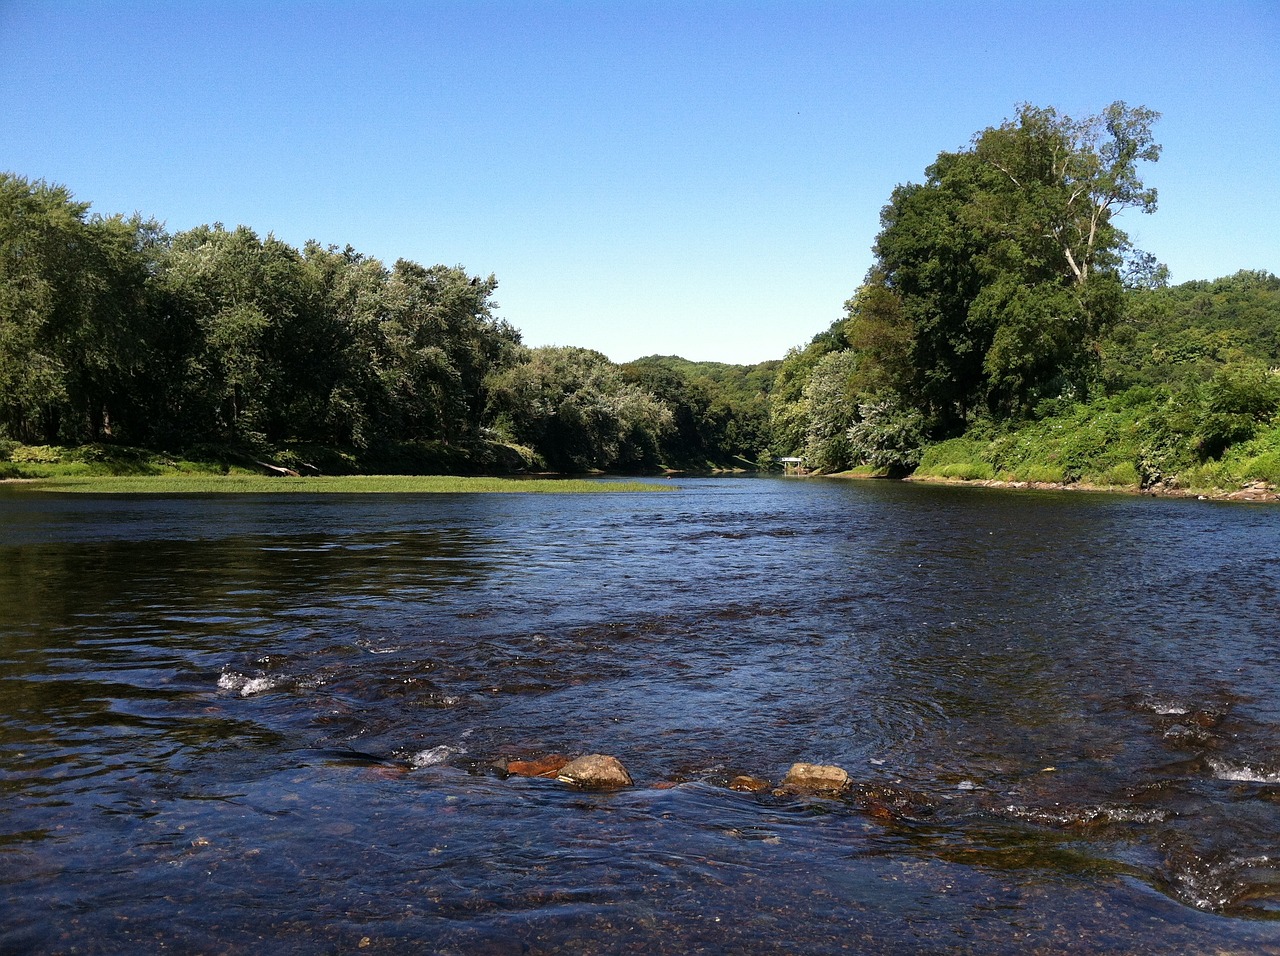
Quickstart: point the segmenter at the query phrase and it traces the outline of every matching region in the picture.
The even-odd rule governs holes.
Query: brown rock
[[[771,783],[760,778],[744,774],[735,777],[728,783],[728,788],[735,791],[746,792],[760,792],[769,789]]]
[[[559,754],[553,754],[530,760],[511,760],[506,763],[505,770],[510,775],[529,777],[555,777],[570,762],[566,756]]]
[[[847,772],[838,766],[830,765],[819,765],[799,762],[792,765],[781,785],[781,789],[785,791],[838,792],[848,787],[851,781]]]
[[[1226,714],[1220,712],[1205,710],[1194,711],[1192,719],[1200,728],[1207,729],[1213,729],[1219,726],[1223,720]]]
[[[934,803],[927,795],[901,787],[884,784],[855,784],[852,788],[853,798],[867,814],[876,819],[887,821],[919,821],[932,816],[935,811]]]
[[[587,789],[614,789],[633,785],[633,780],[620,762],[612,756],[594,754],[577,758],[567,764],[558,772],[557,780]]]
[[[898,818],[898,814],[893,808],[878,800],[872,799],[866,801],[864,808],[865,812],[872,818],[887,822],[897,822]]]

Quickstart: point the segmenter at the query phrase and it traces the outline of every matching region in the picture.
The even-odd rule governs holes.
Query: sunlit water
[[[571,953],[1280,952],[1280,510],[1249,505],[811,480],[683,479],[668,494],[577,496],[54,497],[8,486],[0,495],[0,952],[310,952]],[[630,769],[636,787],[615,793],[578,792],[548,779],[503,778],[495,759],[549,754],[613,753]],[[856,785],[837,799],[727,790],[738,772],[778,780],[798,760],[842,765]]]

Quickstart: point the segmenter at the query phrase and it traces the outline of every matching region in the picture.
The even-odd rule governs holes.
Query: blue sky
[[[177,231],[208,222],[250,226],[299,246],[309,239],[353,247],[390,263],[400,257],[498,275],[500,312],[530,343],[591,346],[618,362],[656,353],[736,363],[778,358],[836,320],[868,269],[880,211],[896,183],[918,180],[940,150],[958,148],[1029,101],[1082,117],[1118,99],[1163,113],[1155,132],[1165,156],[1144,175],[1160,191],[1160,210],[1123,222],[1138,244],[1170,266],[1175,283],[1256,268],[1280,272],[1280,3],[1255,2],[732,2],[276,2],[112,2],[0,0],[0,169],[63,184],[103,214],[141,212]]]

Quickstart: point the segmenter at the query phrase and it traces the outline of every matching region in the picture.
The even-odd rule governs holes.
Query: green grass
[[[675,486],[669,483],[585,479],[410,476],[271,477],[251,475],[207,475],[183,474],[150,476],[80,476],[51,478],[34,481],[31,486],[37,490],[68,493],[117,494],[357,493],[430,494],[435,493],[579,493],[656,492],[672,490]]]
[[[937,443],[925,449],[916,476],[971,480],[997,477],[1006,481],[1081,484],[1112,488],[1136,489],[1160,482],[1165,487],[1200,493],[1230,491],[1258,481],[1280,485],[1280,421],[1258,423],[1252,437],[1232,443],[1216,458],[1204,458],[1197,417],[1169,396],[1132,392],[1067,407],[1044,419],[1016,424],[976,423],[965,436]]]

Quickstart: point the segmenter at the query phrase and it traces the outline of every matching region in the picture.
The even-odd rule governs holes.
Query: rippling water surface
[[[1280,511],[1251,505],[778,479],[682,479],[669,494],[103,498],[54,496],[0,488],[0,947],[3,952],[320,952],[556,953],[1280,952]],[[616,793],[577,792],[551,780],[504,777],[493,761],[552,753],[618,755],[637,784]],[[795,760],[842,765],[856,783],[837,799],[727,790],[738,772],[778,781]]]

